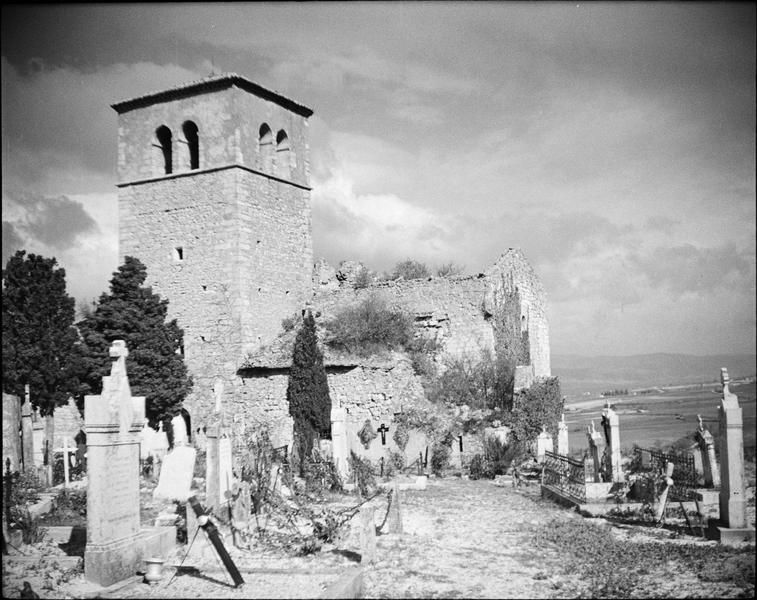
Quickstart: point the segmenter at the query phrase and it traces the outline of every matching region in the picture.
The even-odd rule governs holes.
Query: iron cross
[[[382,445],[386,445],[386,441],[385,440],[386,434],[389,430],[389,429],[383,422],[380,427],[376,430],[381,433]]]

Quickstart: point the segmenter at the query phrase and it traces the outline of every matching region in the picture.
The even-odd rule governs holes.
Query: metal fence
[[[586,488],[587,474],[584,460],[578,460],[547,451],[544,456],[542,484],[567,496],[580,503],[584,503],[586,499]]]
[[[694,456],[686,452],[664,452],[659,450],[636,447],[634,450],[637,467],[640,471],[646,471],[661,475],[667,471],[667,462],[675,464],[672,476],[673,484],[669,493],[669,498],[675,501],[679,500],[683,501],[693,499],[698,485],[698,477],[695,466]]]

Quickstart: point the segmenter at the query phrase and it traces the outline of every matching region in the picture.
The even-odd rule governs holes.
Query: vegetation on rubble
[[[483,450],[482,454],[474,454],[471,460],[469,468],[469,475],[471,480],[482,479],[493,479],[498,475],[503,475],[508,471],[513,461],[521,453],[517,443],[505,444],[501,442],[499,438],[493,436],[489,436],[484,438]]]
[[[554,518],[548,522],[535,526],[531,545],[540,560],[544,560],[544,551],[550,549],[557,552],[560,558],[559,567],[564,575],[569,575],[569,583],[563,585],[560,592],[568,597],[603,598],[660,597],[661,590],[655,578],[646,577],[668,568],[673,572],[684,565],[691,569],[702,582],[728,582],[742,589],[744,597],[753,597],[755,583],[754,544],[736,548],[721,545],[713,546],[702,546],[690,544],[667,544],[616,539],[608,528],[574,519]]]
[[[183,345],[183,331],[174,320],[166,321],[168,301],[153,293],[151,287],[143,287],[147,274],[146,267],[136,258],[127,256],[124,262],[113,275],[110,284],[111,293],[102,293],[95,311],[78,323],[82,344],[81,386],[78,399],[81,408],[85,394],[100,394],[102,386],[102,377],[109,374],[112,360],[109,356],[109,347],[114,340],[123,339],[126,343],[129,354],[126,361],[132,395],[146,397],[146,415],[153,427],[163,420],[165,428],[170,428],[170,419],[178,414],[182,403],[192,388],[192,379],[188,374],[181,352]]]
[[[373,465],[369,459],[360,457],[351,450],[348,461],[352,477],[357,486],[357,488],[361,495],[366,496],[375,489],[376,484],[375,477],[375,470]]]
[[[436,270],[436,275],[440,277],[453,277],[460,276],[465,270],[465,265],[459,265],[453,262],[441,264]]]
[[[397,263],[388,279],[394,280],[401,279],[409,280],[427,278],[431,276],[431,274],[427,266],[423,263],[413,259],[409,258]]]
[[[330,416],[331,402],[325,368],[323,362],[323,356],[318,346],[315,321],[309,310],[295,338],[287,391],[289,414],[294,418],[294,430],[293,465],[303,478],[305,476],[306,462],[311,453],[317,437],[330,438],[331,428]]]
[[[65,405],[70,395],[78,389],[76,345],[79,337],[74,326],[75,314],[75,300],[66,293],[65,269],[57,267],[56,259],[26,253],[22,250],[16,252],[8,261],[2,272],[3,285],[2,298],[2,369],[3,391],[23,398],[25,384],[29,384],[32,405],[44,416],[52,414],[56,406]]]
[[[535,439],[542,431],[544,425],[548,431],[556,439],[557,431],[557,424],[560,420],[564,407],[564,399],[561,394],[559,380],[556,376],[535,380],[531,387],[516,394],[514,398],[510,422],[514,439],[525,444]]]
[[[360,356],[369,356],[390,350],[399,350],[408,349],[413,339],[413,322],[410,316],[400,311],[389,308],[384,300],[375,294],[358,303],[341,309],[325,324],[326,334],[325,343],[336,350]]]

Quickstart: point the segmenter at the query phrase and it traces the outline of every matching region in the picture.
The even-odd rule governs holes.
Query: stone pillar
[[[231,489],[233,481],[231,442],[231,430],[226,427],[216,425],[211,427],[207,430],[206,506],[215,509],[217,515],[223,517],[226,513],[219,510],[221,506],[225,506],[228,500],[224,493]]]
[[[361,564],[371,564],[375,563],[377,556],[377,552],[375,528],[375,507],[363,506],[360,510],[360,536],[361,558]]]
[[[712,488],[716,488],[720,487],[720,472],[715,451],[715,442],[712,435],[702,424],[696,433],[696,439],[701,450],[702,466],[705,487]]]
[[[34,452],[34,441],[32,415],[29,388],[28,383],[25,387],[25,400],[21,407],[21,424],[22,434],[21,438],[23,467],[25,471],[32,473],[35,469]]]
[[[564,414],[562,414],[560,422],[558,424],[557,453],[563,456],[567,456],[569,453],[569,434],[567,426],[564,419]]]
[[[619,429],[619,419],[617,413],[610,407],[608,399],[605,407],[602,412],[602,423],[605,433],[608,451],[607,458],[607,466],[610,473],[612,482],[624,482],[624,477],[621,465],[621,459]]]
[[[21,421],[21,405],[20,400],[17,396],[3,392],[2,398],[3,402],[2,433],[3,433],[2,448],[2,472],[5,473],[6,469],[6,459],[10,459],[10,466],[11,472],[20,471],[22,458],[21,440],[19,432]]]
[[[349,474],[349,466],[348,462],[349,454],[349,449],[346,428],[346,412],[344,408],[339,407],[331,409],[331,426],[332,448],[332,454],[335,466],[343,481],[346,481]]]
[[[389,507],[388,522],[388,532],[393,533],[402,534],[403,530],[400,492],[398,480],[395,477],[393,484],[393,493],[391,499],[391,506]]]
[[[592,419],[590,426],[587,426],[587,435],[594,474],[594,482],[598,483],[602,482],[600,457],[602,454],[601,450],[604,446],[604,438],[595,428],[594,422]]]
[[[43,477],[46,485],[50,486],[54,485],[53,476],[55,428],[54,415],[48,415],[43,418],[44,426],[44,436],[43,459],[44,466]]]
[[[720,444],[720,452],[722,468],[722,474],[720,498],[720,522],[728,528],[742,528],[746,526],[744,473],[743,428],[742,410],[739,406],[737,396],[729,391],[729,380],[727,370],[723,368],[721,372],[721,379],[723,383],[723,396],[719,410]]]
[[[537,439],[537,462],[540,463],[544,462],[545,454],[546,451],[553,452],[553,440],[551,435],[547,433],[544,427],[543,430],[539,435]]]
[[[142,559],[138,537],[140,530],[139,443],[139,434],[144,416],[145,397],[132,397],[125,367],[126,347],[123,341],[115,341],[111,347],[110,356],[118,358],[112,365],[111,375],[103,378],[103,391],[101,396],[89,395],[85,397],[85,426],[87,438],[88,472],[87,501],[87,541],[84,558],[85,578],[104,587],[134,576]]]

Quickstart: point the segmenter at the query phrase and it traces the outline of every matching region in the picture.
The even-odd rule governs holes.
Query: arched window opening
[[[197,125],[192,121],[185,121],[182,126],[182,129],[186,143],[188,154],[186,163],[191,171],[199,168],[199,137]]]
[[[266,171],[270,170],[272,166],[273,150],[273,137],[270,127],[265,123],[260,127],[259,134],[259,148],[260,162],[262,170]]]
[[[276,140],[276,171],[277,175],[289,177],[290,175],[290,147],[289,140],[284,130],[280,130],[277,135]]]
[[[153,144],[160,149],[163,157],[164,167],[164,174],[172,174],[172,134],[170,129],[164,125],[161,125],[156,131],[157,144]]]

